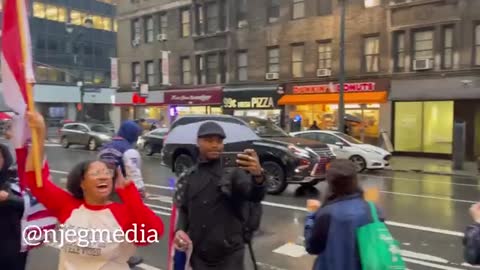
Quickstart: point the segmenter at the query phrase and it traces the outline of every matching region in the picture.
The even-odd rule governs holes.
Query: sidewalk
[[[390,167],[385,169],[387,170],[405,172],[413,172],[429,174],[450,175],[454,176],[458,176],[479,177],[480,175],[475,162],[465,162],[463,170],[452,170],[452,161],[448,160],[434,159],[425,158],[407,157],[393,157],[390,161]]]

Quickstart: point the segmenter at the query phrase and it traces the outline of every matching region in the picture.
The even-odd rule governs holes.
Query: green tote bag
[[[401,256],[398,242],[393,238],[386,225],[379,220],[375,205],[371,202],[368,202],[373,220],[373,222],[361,227],[357,229],[357,235],[358,247],[362,268],[364,270],[406,270],[405,264]]]

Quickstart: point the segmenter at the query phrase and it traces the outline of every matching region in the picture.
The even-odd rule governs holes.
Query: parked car
[[[252,148],[258,153],[262,166],[267,174],[268,182],[268,192],[271,194],[280,194],[287,188],[288,184],[299,184],[312,186],[325,179],[326,165],[335,157],[327,145],[310,140],[295,138],[286,133],[279,127],[269,121],[257,118],[245,118],[248,122],[240,118],[227,115],[197,115],[193,116],[185,116],[178,119],[173,123],[170,129],[171,130],[178,126],[202,121],[211,120],[223,122],[235,123],[251,127],[254,126],[254,130],[262,138],[256,141],[232,144],[227,144],[224,151],[242,151],[247,148]],[[197,157],[197,150],[196,145],[182,145],[168,144],[163,146],[162,153],[162,160],[164,164],[170,168],[178,175],[193,165],[194,161]]]
[[[80,123],[76,122],[66,124],[61,128],[60,133],[60,138],[61,144],[64,148],[68,148],[71,145],[84,145],[89,150],[93,151],[105,143],[111,141],[113,134],[112,129],[104,125],[98,124],[84,123]]]
[[[379,147],[364,143],[346,134],[337,131],[315,130],[309,130],[311,131],[306,131],[291,133],[294,137],[316,140],[320,142],[325,143],[329,146],[338,158],[349,159],[354,162],[358,172],[361,172],[367,169],[372,170],[384,169],[384,168],[389,166],[389,161],[392,155],[387,151]]]
[[[161,153],[164,138],[168,131],[168,128],[159,128],[152,131],[148,132],[144,135],[140,137],[137,143],[137,148],[143,150],[143,151],[146,155],[150,156],[156,153]]]

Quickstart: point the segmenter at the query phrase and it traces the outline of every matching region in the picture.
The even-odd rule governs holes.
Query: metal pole
[[[85,94],[83,81],[82,79],[82,83],[80,87],[80,100],[81,108],[80,117],[80,121],[85,122],[85,116],[84,99],[84,94]],[[83,76],[82,77],[83,79]]]
[[[346,5],[345,0],[340,0],[340,8],[341,12],[340,21],[340,59],[339,82],[339,93],[338,116],[338,131],[343,132],[345,128],[345,116],[344,95],[345,73],[345,13]]]

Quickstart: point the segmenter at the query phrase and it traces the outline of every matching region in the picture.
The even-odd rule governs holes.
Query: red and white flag
[[[27,0],[4,0],[3,11],[2,44],[1,65],[3,88],[2,92],[6,105],[17,114],[12,118],[12,139],[16,152],[18,174],[20,182],[18,192],[22,193],[25,203],[25,208],[22,223],[22,232],[28,228],[38,228],[40,233],[45,229],[54,228],[57,222],[56,218],[49,214],[45,207],[37,201],[25,187],[24,175],[27,155],[28,153],[27,143],[31,136],[25,119],[25,115],[29,103],[33,104],[33,94],[28,92],[28,88],[35,82],[31,49],[31,42],[28,17],[27,12]],[[22,250],[27,250],[38,245],[29,245],[22,241]]]

